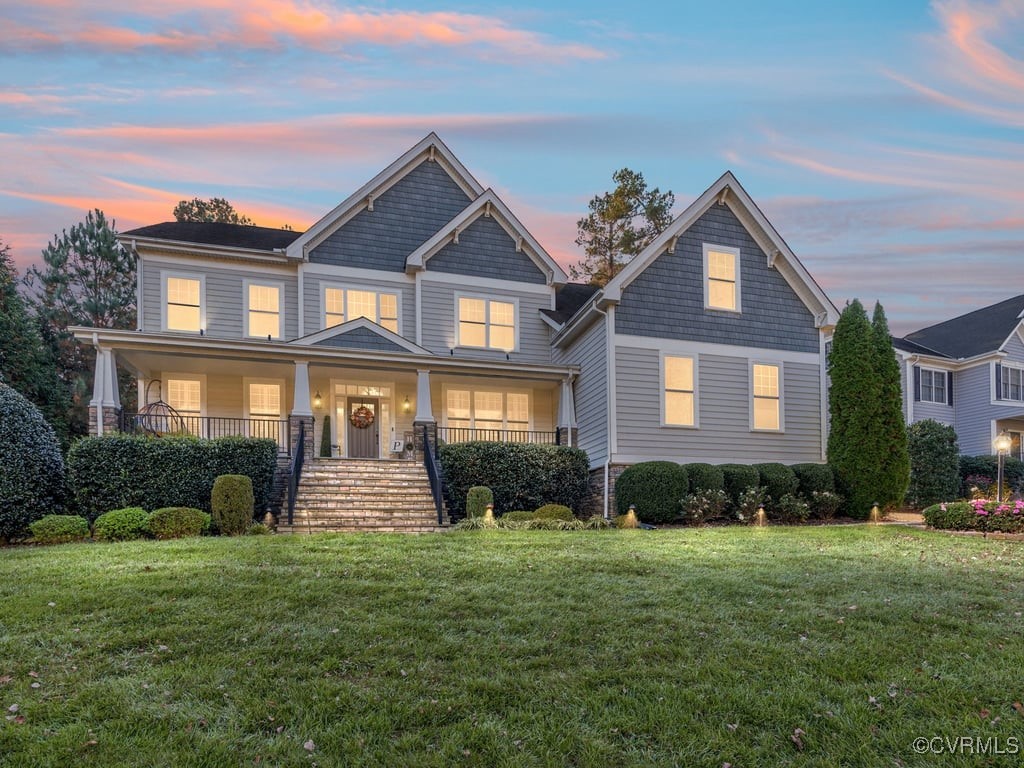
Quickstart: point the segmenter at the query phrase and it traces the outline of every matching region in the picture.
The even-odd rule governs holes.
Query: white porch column
[[[117,380],[116,361],[112,349],[97,346],[94,368],[94,381],[93,394],[89,404],[91,434],[102,435],[106,431],[116,431],[120,414],[120,403]]]
[[[121,407],[118,382],[115,354],[112,349],[104,349],[109,372],[105,382],[108,390],[104,392],[104,406],[112,406],[118,409]]]
[[[417,369],[417,390],[416,413],[414,419],[414,423],[435,423],[436,421],[432,413],[432,407],[430,387],[429,370],[425,370]]]
[[[311,417],[313,415],[311,406],[308,361],[295,361],[295,368],[293,398],[293,404],[291,415],[296,416],[307,416]]]
[[[571,429],[577,426],[572,385],[570,377],[562,381],[558,410],[558,427],[563,428]]]

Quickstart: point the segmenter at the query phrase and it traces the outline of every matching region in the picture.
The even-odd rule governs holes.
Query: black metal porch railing
[[[290,456],[290,428],[288,419],[233,418],[229,417],[209,417],[175,414],[159,415],[154,413],[121,413],[120,431],[127,433],[139,433],[159,436],[168,435],[191,435],[206,439],[234,436],[240,436],[272,439],[279,445],[279,454]]]
[[[298,488],[304,463],[305,449],[305,421],[300,421],[296,446],[291,462],[288,483],[287,505],[288,521],[289,526],[293,524],[295,506]]]
[[[482,441],[516,443],[529,443],[558,445],[560,441],[559,431],[547,431],[446,427],[437,427],[437,437],[440,442],[451,443],[474,441]]]
[[[444,476],[442,467],[436,453],[436,445],[432,445],[429,437],[428,428],[424,426],[421,433],[424,457],[424,464],[430,483],[431,491],[436,508],[438,524],[443,525],[444,497]]]

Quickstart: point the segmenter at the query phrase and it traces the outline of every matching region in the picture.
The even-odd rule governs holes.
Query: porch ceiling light
[[[320,409],[322,406],[322,398],[318,389],[314,396],[314,401],[313,403],[315,408]]]

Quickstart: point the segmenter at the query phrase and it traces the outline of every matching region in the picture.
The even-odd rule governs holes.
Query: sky
[[[1024,292],[1024,0],[890,0],[678,2],[633,4],[600,0],[486,2],[370,2],[353,6],[327,0],[92,0],[0,0],[0,236],[21,270],[38,260],[45,243],[98,207],[123,230],[170,219],[174,204],[189,197],[225,197],[259,225],[305,229],[430,131],[436,131],[483,185],[492,187],[555,258],[566,266],[579,259],[575,228],[591,197],[612,188],[611,173],[624,166],[642,172],[651,186],[674,192],[679,213],[726,170],[731,169],[838,307],[853,297],[882,302],[897,335]]]

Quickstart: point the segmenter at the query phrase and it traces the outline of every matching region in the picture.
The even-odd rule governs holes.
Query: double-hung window
[[[927,402],[945,404],[947,403],[947,373],[943,371],[921,368],[920,373],[920,401]]]
[[[399,333],[398,314],[398,294],[339,287],[324,287],[324,329],[349,321],[364,317],[395,333]]]
[[[157,429],[170,433],[185,432],[197,435],[203,435],[202,422],[202,396],[203,380],[199,378],[188,378],[167,376],[165,381],[166,391],[166,401],[179,418],[168,416],[159,418],[166,419],[166,423],[157,424]]]
[[[696,426],[696,389],[695,360],[691,357],[671,356],[665,355],[663,359],[663,424],[667,426]]]
[[[751,428],[756,431],[783,431],[782,408],[782,364],[756,362],[751,364],[750,372],[751,380]]]
[[[165,299],[164,310],[164,329],[170,331],[178,331],[198,333],[203,329],[202,319],[203,311],[203,279],[198,277],[165,274],[163,278],[163,290]]]
[[[516,303],[491,299],[459,296],[457,304],[458,322],[458,346],[491,349],[509,352],[516,348]]]
[[[506,441],[527,440],[530,427],[530,411],[529,394],[524,392],[478,391],[455,389],[448,389],[446,393],[446,423],[451,432],[448,439],[452,442],[476,439],[502,440]]]
[[[739,312],[740,308],[740,253],[738,249],[704,243],[703,248],[705,308]]]
[[[1001,372],[999,383],[1001,399],[1020,401],[1024,400],[1024,370],[1015,367],[1011,367],[1004,364],[1000,366]]]
[[[281,289],[280,285],[246,282],[246,291],[247,310],[246,319],[246,336],[279,339],[283,336],[282,328]]]

